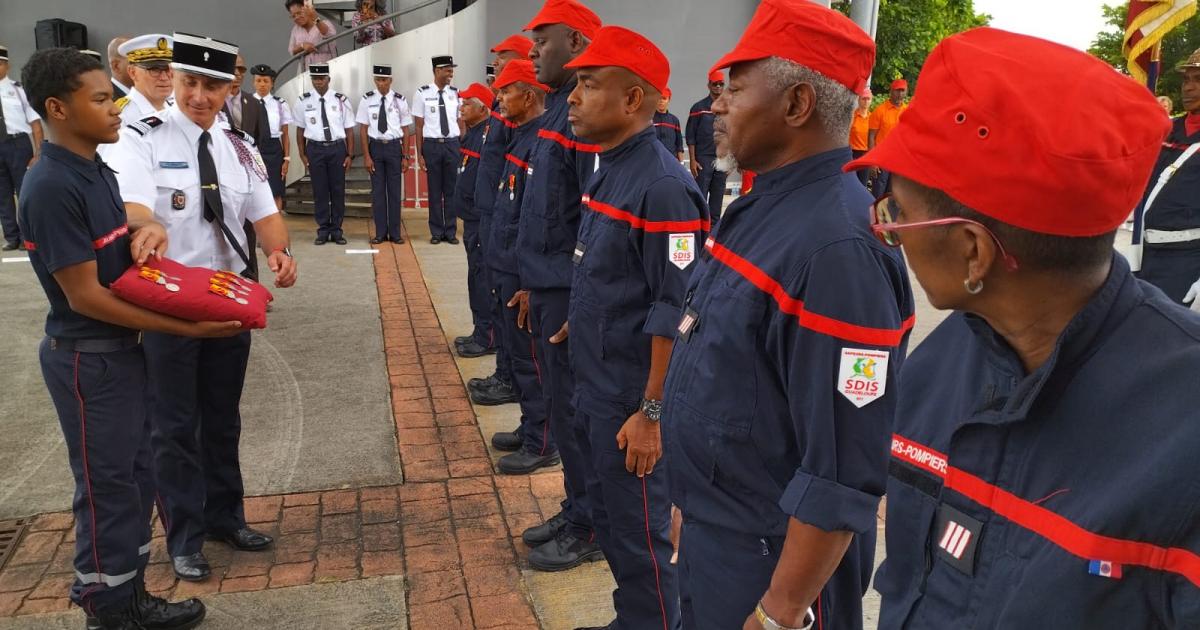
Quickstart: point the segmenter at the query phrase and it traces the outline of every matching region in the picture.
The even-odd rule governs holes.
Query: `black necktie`
[[[2,104],[0,104],[0,140],[6,139],[8,134],[7,131],[7,127],[4,115],[3,108]]]
[[[321,118],[324,129],[325,142],[332,141],[332,137],[330,123],[327,114],[324,97],[320,97]]]
[[[445,103],[442,90],[439,90],[438,95],[440,124],[442,137],[446,138],[450,136],[448,116],[446,112]]]
[[[378,130],[382,135],[388,130],[387,109],[387,95],[381,95],[381,101],[378,124]]]
[[[197,154],[203,201],[203,217],[210,223],[217,219],[223,220],[223,211],[216,168],[208,146],[210,139],[209,131],[204,131],[201,135]]]

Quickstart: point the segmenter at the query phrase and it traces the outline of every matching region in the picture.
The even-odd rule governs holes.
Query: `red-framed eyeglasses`
[[[1005,263],[1006,268],[1010,271],[1016,271],[1018,267],[1018,260],[1006,251],[1002,242],[992,231],[982,224],[970,219],[959,217],[953,217],[909,223],[898,223],[893,220],[897,213],[893,211],[894,200],[890,192],[873,202],[870,211],[871,228],[876,237],[884,244],[891,247],[901,247],[901,242],[896,231],[917,228],[958,224],[972,224],[984,230],[995,241]]]

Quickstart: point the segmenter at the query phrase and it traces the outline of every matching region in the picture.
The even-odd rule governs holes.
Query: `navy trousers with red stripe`
[[[580,539],[589,540],[593,534],[586,485],[588,467],[579,444],[587,439],[586,432],[578,431],[573,403],[575,383],[569,360],[569,339],[557,344],[550,343],[549,338],[556,334],[567,320],[570,297],[569,289],[532,290],[530,300],[530,310],[536,342],[535,353],[543,378],[543,389],[552,435],[559,450],[563,468],[565,498],[562,502],[562,511],[567,519],[571,534]]]
[[[522,439],[522,449],[530,453],[544,456],[556,453],[556,446],[550,431],[542,388],[540,369],[534,355],[534,339],[530,332],[517,326],[518,307],[507,307],[508,302],[521,287],[518,276],[493,269],[492,276],[496,289],[496,298],[499,302],[501,339],[507,354],[513,380],[512,384],[518,392],[521,417],[518,433]]]
[[[145,407],[146,367],[141,346],[109,353],[83,353],[51,349],[47,338],[38,349],[45,382],[59,418],[76,487],[72,505],[76,525],[74,569],[77,575],[69,593],[72,601],[91,614],[128,604],[149,560],[150,514],[155,489],[149,440],[149,423]]]
[[[616,435],[634,409],[624,410],[616,409],[606,415],[596,415],[577,408],[576,421],[587,433],[589,439],[579,443],[587,464],[587,494],[594,529],[617,585],[613,595],[617,619],[610,628],[621,630],[679,630],[680,625],[679,588],[677,567],[669,563],[673,550],[670,540],[670,503],[665,464],[661,460],[651,475],[640,478],[625,469],[626,453],[617,447]],[[740,626],[722,626],[726,630]]]
[[[784,537],[762,537],[707,524],[696,520],[685,512],[680,541],[681,594],[684,628],[691,630],[725,630],[742,627],[769,586],[785,541]],[[865,535],[855,535],[842,561],[812,607],[815,618],[811,626],[812,630],[862,630],[862,598],[870,581],[876,535],[873,531]]]
[[[467,263],[467,276],[468,302],[472,314],[473,328],[472,336],[476,343],[486,348],[495,347],[497,343],[491,322],[491,293],[488,282],[483,250],[479,221],[463,219],[463,244],[466,251]]]

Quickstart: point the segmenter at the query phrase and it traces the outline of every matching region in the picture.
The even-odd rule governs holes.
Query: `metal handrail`
[[[426,1],[399,11],[390,13],[358,26],[338,33],[323,40],[315,46],[319,47],[363,30],[376,24],[437,4],[447,2],[447,0],[426,0]],[[283,75],[285,69],[310,53],[302,52],[294,55],[279,68],[276,75],[277,79]]]

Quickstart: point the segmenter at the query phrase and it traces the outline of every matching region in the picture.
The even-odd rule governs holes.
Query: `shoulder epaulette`
[[[428,85],[424,85],[419,88],[419,91],[423,91],[429,89],[430,87],[430,85],[426,84]]]
[[[119,109],[123,111],[123,110],[129,103],[131,99],[127,96],[118,98],[114,103]]]
[[[15,80],[12,82],[14,86],[18,88],[22,87],[21,83],[19,81],[15,81]]]
[[[335,92],[334,94],[335,98],[339,99],[340,100],[345,100],[346,96],[339,92]]]
[[[301,99],[306,99],[310,97],[311,96],[311,92],[306,92],[301,95]]]
[[[239,139],[248,143],[252,146],[255,146],[255,138],[243,130],[231,124],[225,131],[229,135],[231,139]]]
[[[452,86],[448,86],[449,89],[454,91],[457,92],[458,90],[458,88],[454,86],[450,85]]]
[[[376,91],[372,90],[367,92],[364,95],[364,97],[369,98],[374,96]]]
[[[162,125],[164,121],[160,118],[156,116],[148,116],[126,126],[139,134],[139,135],[144,136]]]

